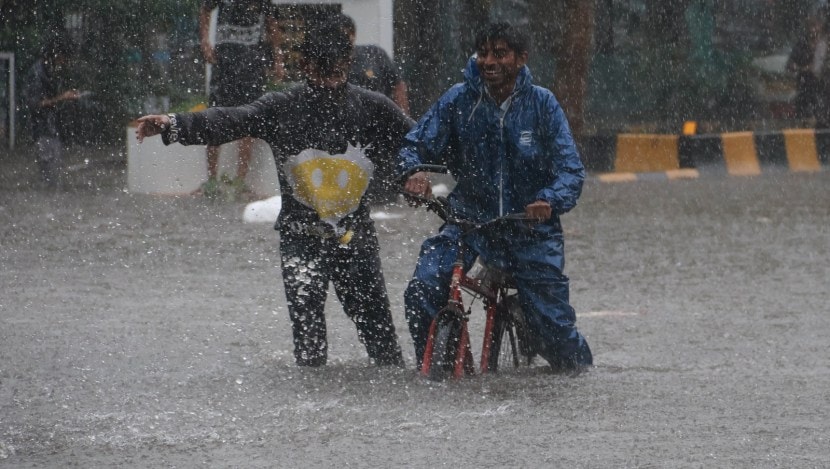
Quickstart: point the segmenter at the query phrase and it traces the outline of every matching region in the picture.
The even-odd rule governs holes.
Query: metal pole
[[[10,150],[13,150],[15,146],[15,137],[16,133],[15,129],[16,115],[15,85],[16,81],[15,62],[15,56],[11,52],[10,57],[10,93],[9,107],[10,125],[10,131],[9,142]]]
[[[8,84],[9,92],[9,149],[13,151],[15,144],[15,111],[16,107],[15,96],[15,84],[16,80],[15,67],[15,58],[13,53],[4,52],[0,52],[0,59],[7,59],[9,62],[9,86]]]

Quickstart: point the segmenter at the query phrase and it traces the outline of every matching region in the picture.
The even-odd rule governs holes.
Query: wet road
[[[32,174],[18,163],[0,177],[0,467],[476,467],[829,467],[830,455],[830,361],[827,349],[830,327],[830,174],[769,174],[756,178],[705,177],[696,180],[587,185],[579,207],[564,217],[572,302],[579,314],[578,325],[594,349],[596,368],[576,378],[549,374],[543,368],[471,379],[460,383],[429,383],[416,376],[401,300],[421,239],[438,226],[434,216],[404,208],[389,210],[406,217],[377,221],[395,318],[409,365],[405,371],[369,367],[354,330],[332,297],[329,302],[330,365],[315,371],[293,366],[289,324],[279,276],[276,235],[269,225],[241,223],[243,204],[213,204],[197,198],[165,198],[125,193],[123,165],[99,165],[76,171],[67,192],[55,193],[26,189]]]

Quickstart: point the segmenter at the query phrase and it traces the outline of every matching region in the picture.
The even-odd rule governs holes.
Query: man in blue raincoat
[[[477,255],[487,264],[508,272],[516,281],[520,304],[539,344],[539,353],[556,370],[579,370],[592,364],[592,355],[586,340],[577,330],[575,313],[569,302],[569,281],[564,272],[564,240],[559,216],[575,207],[583,185],[585,172],[562,108],[549,90],[533,85],[528,67],[528,39],[519,31],[504,22],[488,26],[476,36],[476,52],[464,72],[465,81],[452,87],[436,102],[407,135],[399,155],[399,169],[402,175],[418,164],[445,164],[457,183],[448,197],[452,211],[457,217],[483,222],[508,214],[523,212],[541,222],[534,224],[517,223],[496,232],[474,231],[463,239],[472,252],[465,261],[468,270]],[[458,226],[444,225],[439,233],[424,242],[414,274],[405,293],[406,313],[419,362],[423,356],[431,320],[447,302],[452,265],[457,253]],[[425,196],[432,192],[425,173],[414,173],[405,183],[405,191]]]

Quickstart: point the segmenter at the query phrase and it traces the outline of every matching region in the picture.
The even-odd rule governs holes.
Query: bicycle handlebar
[[[405,194],[406,197],[418,204],[425,205],[427,209],[436,213],[446,223],[460,226],[464,232],[476,230],[489,226],[508,221],[515,221],[536,222],[541,221],[536,218],[531,217],[524,213],[517,213],[505,215],[494,219],[482,222],[478,222],[457,217],[452,215],[448,200],[444,197],[425,197],[417,195]]]
[[[427,209],[434,212],[443,220],[447,223],[460,226],[465,232],[480,229],[495,224],[506,221],[516,221],[539,222],[540,220],[529,216],[525,213],[517,213],[505,215],[494,219],[483,222],[479,222],[458,218],[452,215],[449,202],[445,197],[426,197],[414,194],[403,192],[406,199],[413,202],[418,205],[425,205]],[[402,184],[409,177],[414,174],[420,172],[447,173],[448,167],[441,165],[434,165],[422,164],[411,167],[401,178]]]
[[[420,164],[414,166],[406,171],[400,178],[401,182],[405,182],[409,177],[418,172],[429,172],[441,174],[448,173],[448,169],[447,166],[442,165]]]

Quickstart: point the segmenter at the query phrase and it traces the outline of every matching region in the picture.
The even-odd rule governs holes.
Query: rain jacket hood
[[[407,135],[399,156],[399,169],[402,173],[419,164],[445,164],[456,181],[456,185],[449,197],[454,211],[461,216],[480,221],[492,219],[505,214],[523,212],[526,205],[538,200],[548,201],[555,212],[549,224],[558,225],[558,215],[575,207],[586,175],[563,111],[552,93],[547,89],[533,85],[530,69],[525,65],[519,72],[514,90],[510,97],[500,105],[489,96],[473,56],[463,71],[464,82],[455,85],[438,100]]]

